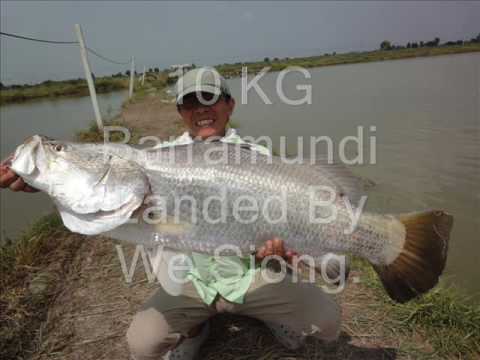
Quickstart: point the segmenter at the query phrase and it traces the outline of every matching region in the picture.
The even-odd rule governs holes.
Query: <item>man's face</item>
[[[221,137],[225,135],[226,126],[233,111],[235,104],[233,98],[227,100],[222,96],[215,97],[219,101],[214,100],[215,95],[208,93],[201,93],[202,98],[197,97],[197,93],[191,93],[183,97],[182,102],[179,106],[179,112],[192,137],[199,137],[204,140],[211,137]]]

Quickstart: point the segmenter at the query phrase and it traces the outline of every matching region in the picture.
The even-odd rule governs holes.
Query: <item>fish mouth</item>
[[[25,178],[34,175],[39,171],[44,173],[48,168],[48,163],[51,158],[48,144],[56,143],[57,142],[53,139],[43,135],[33,135],[25,140],[16,150],[11,162],[10,168],[19,175]]]
[[[15,172],[21,176],[26,176],[30,175],[34,172],[37,167],[37,155],[38,151],[42,148],[44,137],[39,135],[35,135],[26,139],[23,144],[19,146],[16,150],[10,167]]]

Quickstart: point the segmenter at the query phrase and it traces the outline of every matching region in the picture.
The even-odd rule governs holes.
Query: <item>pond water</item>
[[[358,126],[363,130],[363,144],[359,147],[355,141],[347,141],[346,152],[350,160],[360,153],[364,155],[363,164],[351,167],[355,172],[374,181],[377,185],[368,203],[371,208],[394,213],[433,208],[445,209],[456,217],[451,238],[447,271],[451,281],[463,286],[478,297],[480,290],[479,272],[480,256],[480,53],[469,54],[308,69],[312,77],[308,80],[301,73],[292,73],[285,76],[282,88],[289,99],[301,99],[306,92],[296,87],[308,84],[312,87],[312,104],[296,106],[284,104],[276,89],[279,73],[267,74],[257,82],[272,103],[266,105],[253,88],[248,91],[247,104],[242,104],[242,84],[240,79],[229,80],[237,104],[233,119],[242,134],[256,137],[267,135],[273,138],[274,148],[279,148],[281,136],[286,137],[287,154],[297,154],[302,147],[305,155],[309,155],[309,137],[329,136],[332,140],[334,157],[340,156],[341,140],[348,136],[358,137]],[[318,147],[316,152],[325,152],[328,148],[325,142],[320,142],[324,147]],[[304,146],[297,146],[297,137],[304,137]]]

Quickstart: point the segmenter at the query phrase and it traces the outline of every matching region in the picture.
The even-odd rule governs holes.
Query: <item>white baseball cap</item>
[[[184,96],[191,93],[205,92],[214,94],[219,96],[223,94],[231,95],[229,87],[224,77],[215,69],[211,67],[203,67],[201,68],[193,69],[184,74],[177,82],[175,87],[176,103],[179,104]]]

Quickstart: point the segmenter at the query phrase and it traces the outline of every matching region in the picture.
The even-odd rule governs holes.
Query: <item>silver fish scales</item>
[[[281,158],[264,156],[250,150],[244,146],[222,143],[198,143],[154,150],[140,150],[125,146],[63,143],[34,136],[17,149],[12,168],[31,185],[48,193],[57,205],[65,225],[72,231],[88,234],[104,233],[117,239],[150,245],[158,243],[180,251],[194,251],[212,254],[220,246],[233,245],[246,254],[272,236],[281,237],[291,249],[316,257],[329,252],[350,252],[372,262],[391,298],[403,302],[427,291],[435,285],[445,266],[449,236],[454,219],[443,211],[436,210],[396,215],[364,213],[355,219],[357,201],[361,193],[358,179],[341,166],[324,163],[287,164]]]

